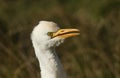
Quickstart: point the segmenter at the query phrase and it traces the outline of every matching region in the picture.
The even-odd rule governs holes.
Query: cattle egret
[[[40,65],[41,73],[41,78],[66,78],[66,74],[65,73],[62,65],[55,51],[55,47],[59,45],[64,42],[65,39],[71,37],[76,36],[80,34],[80,31],[77,29],[60,29],[58,25],[56,23],[49,21],[40,21],[38,25],[33,29],[31,36],[31,38],[35,52],[36,56],[38,59]]]

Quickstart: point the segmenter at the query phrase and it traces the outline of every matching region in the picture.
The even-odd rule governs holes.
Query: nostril
[[[61,30],[61,32],[64,32],[64,30]]]

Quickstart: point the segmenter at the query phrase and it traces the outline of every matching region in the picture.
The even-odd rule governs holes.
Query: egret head
[[[79,32],[81,32],[77,29],[60,29],[58,25],[56,23],[48,21],[40,21],[38,25],[34,28],[32,32],[31,37],[33,44],[33,45],[36,44],[34,45],[39,45],[48,46],[48,48],[51,47],[57,46],[64,41],[64,39],[71,37],[76,36],[80,34]]]

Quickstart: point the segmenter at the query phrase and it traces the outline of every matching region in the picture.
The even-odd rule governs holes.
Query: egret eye
[[[51,37],[53,36],[53,32],[48,32],[47,35]]]

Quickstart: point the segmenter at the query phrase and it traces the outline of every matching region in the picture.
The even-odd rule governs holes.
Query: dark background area
[[[58,23],[61,28],[77,28],[81,30],[81,35],[77,37],[71,38],[66,40],[61,46],[57,48],[57,53],[64,66],[65,71],[67,72],[68,78],[120,78],[120,0],[0,0],[0,78],[40,78],[40,71],[37,59],[36,59],[30,38],[30,34],[34,26],[38,24],[39,21],[44,20],[49,20]]]

